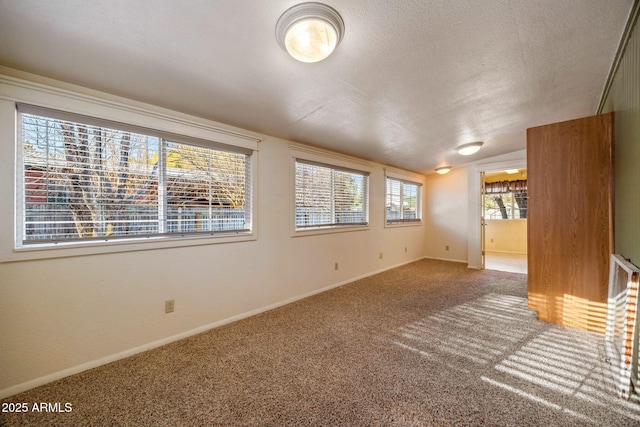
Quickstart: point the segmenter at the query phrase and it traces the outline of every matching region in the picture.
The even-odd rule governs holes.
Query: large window
[[[295,223],[296,229],[368,225],[368,173],[297,159],[295,165]]]
[[[386,224],[415,223],[421,221],[421,197],[422,185],[418,183],[401,180],[387,177],[386,182]]]
[[[527,192],[527,180],[517,180],[515,181],[486,182],[483,200],[484,215],[486,219],[527,219],[527,214],[528,197]]]
[[[20,128],[17,219],[18,229],[17,245],[120,239],[124,238],[165,237],[205,234],[250,232],[251,228],[251,208],[250,174],[251,151],[211,142],[198,140],[112,122],[24,105],[18,108]]]

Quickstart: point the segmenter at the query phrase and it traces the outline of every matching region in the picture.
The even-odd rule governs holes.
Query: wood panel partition
[[[612,164],[613,142],[613,113],[589,117],[527,129],[528,207],[528,288],[529,308],[538,311],[538,319],[602,333],[605,331],[609,266],[609,257],[613,250],[613,168]]]

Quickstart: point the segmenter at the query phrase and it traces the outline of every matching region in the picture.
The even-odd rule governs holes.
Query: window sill
[[[414,222],[406,222],[390,223],[386,223],[385,221],[385,228],[409,227],[418,227],[423,225],[423,221],[418,221]]]
[[[0,255],[0,263],[84,256],[164,249],[209,245],[257,240],[257,234],[253,232],[242,232],[244,233],[231,234],[182,237],[155,237],[108,241],[79,242],[54,244],[49,243],[40,245],[32,244],[22,247],[16,248],[11,252]]]
[[[369,225],[365,226],[343,226],[321,227],[314,228],[296,229],[293,230],[291,236],[294,237],[302,237],[306,236],[319,235],[340,233],[360,231],[367,231],[370,229]]]

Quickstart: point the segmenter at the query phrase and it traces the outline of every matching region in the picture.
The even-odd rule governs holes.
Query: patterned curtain
[[[516,193],[527,193],[527,180],[517,180],[515,181],[506,181],[485,183],[485,192],[488,194],[501,194],[513,192]]]

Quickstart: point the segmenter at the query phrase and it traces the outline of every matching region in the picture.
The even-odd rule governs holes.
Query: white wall
[[[426,194],[425,219],[427,228],[426,247],[426,256],[430,258],[463,262],[467,262],[468,190],[467,168],[454,169],[446,175],[435,174],[427,176],[426,186]]]
[[[73,256],[4,262],[0,266],[0,399],[55,379],[153,347],[391,267],[422,258],[425,254],[425,226],[384,228],[384,167],[370,162],[370,226],[368,230],[299,237],[291,236],[291,142],[247,132],[260,138],[257,173],[257,240],[159,249],[133,247],[132,251],[101,254],[76,252]],[[437,213],[437,218],[448,218],[447,224],[433,223],[429,228],[438,227],[437,238],[451,246],[451,252],[435,251],[444,258],[462,259],[465,252],[464,204],[447,196],[467,181],[464,171],[452,172],[453,185],[431,185],[430,212],[425,209],[425,217]],[[0,172],[0,197],[6,201],[14,198],[14,121],[9,113],[13,108],[12,96],[0,93]],[[11,253],[13,206],[7,202],[0,210],[0,245],[3,253]],[[50,85],[101,96],[95,92],[44,79]],[[163,302],[175,298],[175,313],[165,314]],[[118,98],[118,102],[153,111],[157,108]],[[240,131],[220,124],[208,122],[213,126]],[[421,183],[425,177],[409,174]],[[339,262],[339,271],[334,270],[334,262]]]
[[[519,254],[527,254],[527,224],[526,219],[513,219],[511,220],[486,220],[485,235],[485,250],[488,251]]]

